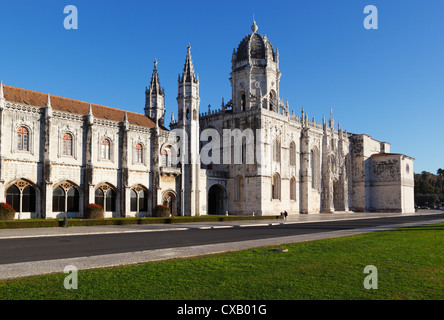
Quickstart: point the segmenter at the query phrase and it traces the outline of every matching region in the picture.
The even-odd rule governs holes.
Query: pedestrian
[[[284,219],[287,220],[288,213],[286,212],[288,211],[284,211]]]

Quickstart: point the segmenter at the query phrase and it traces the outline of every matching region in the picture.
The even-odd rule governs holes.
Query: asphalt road
[[[217,229],[194,229],[174,231],[123,233],[65,236],[43,237],[4,239],[0,240],[0,265],[13,263],[100,255],[169,248],[183,247],[261,239],[335,231],[356,229],[405,223],[443,219],[444,214],[436,214],[432,215],[408,216],[322,222],[317,222],[286,224],[267,226],[258,226]]]

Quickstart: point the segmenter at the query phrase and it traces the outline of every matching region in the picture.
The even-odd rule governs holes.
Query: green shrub
[[[95,204],[88,204],[86,207],[84,215],[85,220],[86,219],[104,219],[104,211],[102,206]]]
[[[153,217],[170,217],[171,214],[170,209],[170,208],[164,205],[156,205],[153,211]]]
[[[0,203],[0,220],[14,220],[15,216],[15,211],[12,206],[6,203]]]

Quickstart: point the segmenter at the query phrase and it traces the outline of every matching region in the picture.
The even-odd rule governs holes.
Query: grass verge
[[[78,275],[78,290],[66,290],[63,285],[66,273],[0,281],[0,299],[23,299],[27,300],[50,299],[62,300],[66,299],[107,300],[111,299],[188,300],[202,299],[251,300],[266,300],[335,299],[340,300],[397,299],[444,300],[444,252],[443,239],[444,223],[383,231],[353,236],[283,245],[289,252],[274,251],[272,246],[221,254],[140,264],[131,266],[89,270],[79,270]],[[378,289],[365,289],[363,283],[366,276],[363,269],[368,265],[375,265],[378,273]]]

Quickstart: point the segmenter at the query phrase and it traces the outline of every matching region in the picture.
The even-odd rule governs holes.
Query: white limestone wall
[[[414,212],[414,201],[413,162],[413,158],[398,154],[377,155],[371,158],[372,164],[372,185],[370,188],[371,192],[370,207],[371,211],[386,212],[391,212],[410,213]]]

